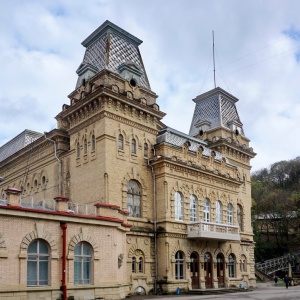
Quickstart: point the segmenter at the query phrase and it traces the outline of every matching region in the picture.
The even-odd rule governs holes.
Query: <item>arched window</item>
[[[233,225],[233,206],[230,202],[228,205],[227,211],[227,215],[228,225]]]
[[[195,195],[191,195],[190,198],[190,221],[193,222],[197,221],[197,199]]]
[[[209,199],[205,198],[204,201],[203,216],[204,223],[205,222],[210,222],[210,203]]]
[[[136,140],[134,139],[132,139],[131,149],[131,153],[134,154],[136,154]]]
[[[38,239],[32,242],[28,247],[27,252],[27,286],[44,286],[49,285],[49,269],[50,271],[49,262],[49,246],[44,240]]]
[[[129,180],[127,187],[127,210],[129,214],[129,216],[134,217],[141,217],[141,194],[140,187],[137,181],[133,180]]]
[[[175,279],[184,279],[184,255],[182,251],[177,251],[175,255]]]
[[[228,276],[231,278],[235,277],[235,258],[234,254],[231,253],[228,257]]]
[[[143,273],[143,268],[144,270],[143,265],[143,257],[140,257],[138,261],[138,271],[139,273]]]
[[[144,157],[147,158],[148,158],[148,144],[146,143],[144,143]]]
[[[243,209],[241,205],[239,203],[237,206],[237,217],[240,230],[241,231],[243,231]]]
[[[222,203],[218,200],[216,203],[216,223],[221,223],[223,222],[222,217]]]
[[[93,253],[91,245],[85,242],[80,242],[75,246],[74,251],[74,284],[80,285],[83,284],[91,284],[92,282],[92,253]]]
[[[240,271],[243,272],[247,272],[247,260],[245,255],[241,255],[240,266]]]
[[[178,192],[175,192],[175,196],[174,194],[175,200],[175,220],[181,220],[182,222],[183,218],[183,205],[182,194]]]
[[[96,139],[94,134],[92,135],[91,146],[91,151],[94,151],[96,146]]]
[[[80,145],[78,141],[77,146],[77,157],[80,157]]]
[[[118,149],[120,150],[124,150],[124,139],[122,134],[119,134],[118,139]]]
[[[85,139],[84,142],[84,154],[87,154],[87,147],[88,149],[87,139]]]
[[[132,257],[132,273],[136,273],[136,257]]]

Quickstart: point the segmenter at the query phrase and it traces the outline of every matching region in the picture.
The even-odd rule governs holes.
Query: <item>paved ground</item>
[[[274,283],[259,283],[256,288],[246,292],[235,293],[231,293],[218,295],[176,295],[160,296],[156,295],[150,296],[151,295],[143,296],[134,296],[129,299],[136,300],[148,300],[152,299],[161,300],[170,300],[174,299],[183,300],[204,300],[208,299],[225,300],[231,300],[235,299],[242,300],[274,300],[278,299],[283,300],[300,300],[300,286],[292,286],[287,289],[281,286],[274,286]]]

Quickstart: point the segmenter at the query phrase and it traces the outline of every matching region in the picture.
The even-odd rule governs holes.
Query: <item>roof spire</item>
[[[216,88],[216,84],[215,71],[215,57],[214,42],[214,31],[212,31],[213,45],[213,64],[214,70],[213,68],[214,78],[214,88]]]

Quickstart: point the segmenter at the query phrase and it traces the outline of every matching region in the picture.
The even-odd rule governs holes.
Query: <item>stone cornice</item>
[[[207,176],[208,179],[216,179],[220,180],[224,182],[224,181],[236,187],[239,187],[242,183],[242,182],[236,179],[231,177],[230,178],[228,174],[223,174],[220,172],[216,170],[210,170],[204,167],[205,166],[200,166],[195,164],[191,165],[188,165],[188,162],[178,161],[173,161],[172,158],[166,157],[160,157],[160,158],[152,161],[152,165],[156,168],[163,166],[174,170],[177,171],[183,172],[196,175]]]
[[[144,131],[149,133],[152,134],[156,135],[158,131],[158,129],[154,129],[140,124],[123,117],[114,114],[109,112],[102,111],[96,115],[77,125],[72,128],[67,132],[71,135],[72,135],[97,121],[101,120],[105,117],[115,120],[119,122]]]

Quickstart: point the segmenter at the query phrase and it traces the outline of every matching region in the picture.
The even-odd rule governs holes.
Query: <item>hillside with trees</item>
[[[258,261],[269,259],[287,254],[287,253],[300,250],[300,160],[300,156],[292,160],[276,162],[268,168],[264,168],[253,173],[251,177],[252,181],[252,213],[253,227],[256,245],[255,252],[255,259]]]

